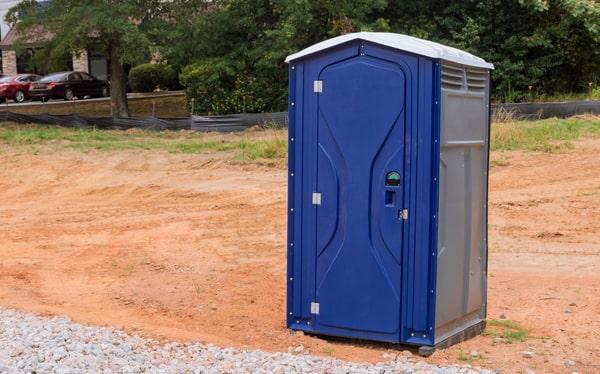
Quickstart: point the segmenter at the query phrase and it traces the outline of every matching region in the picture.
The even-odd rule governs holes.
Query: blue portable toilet
[[[487,276],[487,196],[489,137],[489,93],[491,64],[469,53],[435,43],[399,34],[361,32],[341,36],[316,44],[288,57],[290,82],[289,101],[289,149],[287,323],[289,328],[310,333],[417,345],[424,355],[479,333],[485,328]]]

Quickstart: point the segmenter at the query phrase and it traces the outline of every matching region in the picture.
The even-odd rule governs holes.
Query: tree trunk
[[[111,113],[112,117],[129,117],[129,112],[126,89],[126,79],[124,69],[119,59],[118,50],[118,46],[113,44],[109,46],[110,67],[111,99],[110,97],[111,105]]]

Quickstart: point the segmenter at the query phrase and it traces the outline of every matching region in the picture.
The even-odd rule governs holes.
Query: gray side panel
[[[486,276],[487,250],[487,181],[488,161],[489,71],[444,63],[442,68],[441,111],[441,140],[439,199],[438,253],[436,315],[436,344],[485,318],[485,312],[487,280]]]

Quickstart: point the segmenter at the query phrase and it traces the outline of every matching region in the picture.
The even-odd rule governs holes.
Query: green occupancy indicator
[[[401,178],[399,173],[394,171],[390,172],[389,172],[386,177],[386,186],[399,186],[400,184],[400,180]]]

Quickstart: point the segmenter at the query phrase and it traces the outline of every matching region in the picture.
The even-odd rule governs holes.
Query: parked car
[[[4,102],[6,100],[13,100],[18,103],[23,102],[29,98],[29,92],[31,84],[41,78],[39,75],[31,74],[17,74],[19,75],[7,76],[0,78],[0,102]]]
[[[82,99],[88,96],[93,97],[106,97],[110,96],[110,86],[108,82],[104,80],[100,80],[84,72],[71,71],[67,72],[55,73],[47,75],[32,84],[29,94],[33,100],[40,100],[45,101],[49,99],[57,99],[72,100],[75,98]]]

